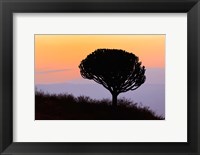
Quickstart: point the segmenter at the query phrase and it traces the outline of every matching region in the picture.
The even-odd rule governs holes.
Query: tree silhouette
[[[84,60],[82,60],[79,66],[81,76],[86,79],[93,80],[98,83],[102,85],[107,89],[109,90],[112,95],[112,104],[115,108],[117,105],[117,96],[121,93],[126,92],[130,90],[135,90],[139,87],[144,83],[146,78],[145,75],[145,67],[141,66],[141,62],[139,62],[139,58],[135,55],[132,53],[126,52],[125,50],[117,49],[97,49],[92,53],[87,56]]]

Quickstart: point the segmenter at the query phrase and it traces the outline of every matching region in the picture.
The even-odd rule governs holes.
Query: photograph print
[[[165,34],[128,34],[124,35],[120,34],[47,34],[35,34],[34,38],[35,66],[34,78],[35,80],[35,120],[165,120]]]

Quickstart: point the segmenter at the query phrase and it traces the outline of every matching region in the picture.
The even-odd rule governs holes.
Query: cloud
[[[51,70],[41,71],[34,72],[37,74],[45,74],[59,72],[63,72],[71,70],[69,69],[59,69],[55,70]]]

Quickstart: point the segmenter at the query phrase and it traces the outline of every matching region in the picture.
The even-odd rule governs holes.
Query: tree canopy
[[[102,85],[107,89],[110,91],[114,98],[117,98],[117,95],[121,93],[126,92],[130,90],[134,90],[141,86],[145,81],[146,78],[145,73],[145,67],[141,65],[141,63],[136,55],[120,49],[97,49],[86,57],[84,60],[82,60],[79,66],[80,70],[80,73],[83,78],[93,80],[98,83]],[[116,102],[118,101],[113,101]]]

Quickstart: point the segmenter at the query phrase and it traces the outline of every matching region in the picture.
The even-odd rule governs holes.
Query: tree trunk
[[[112,95],[112,105],[113,107],[117,107],[117,96],[119,95],[113,94]]]

